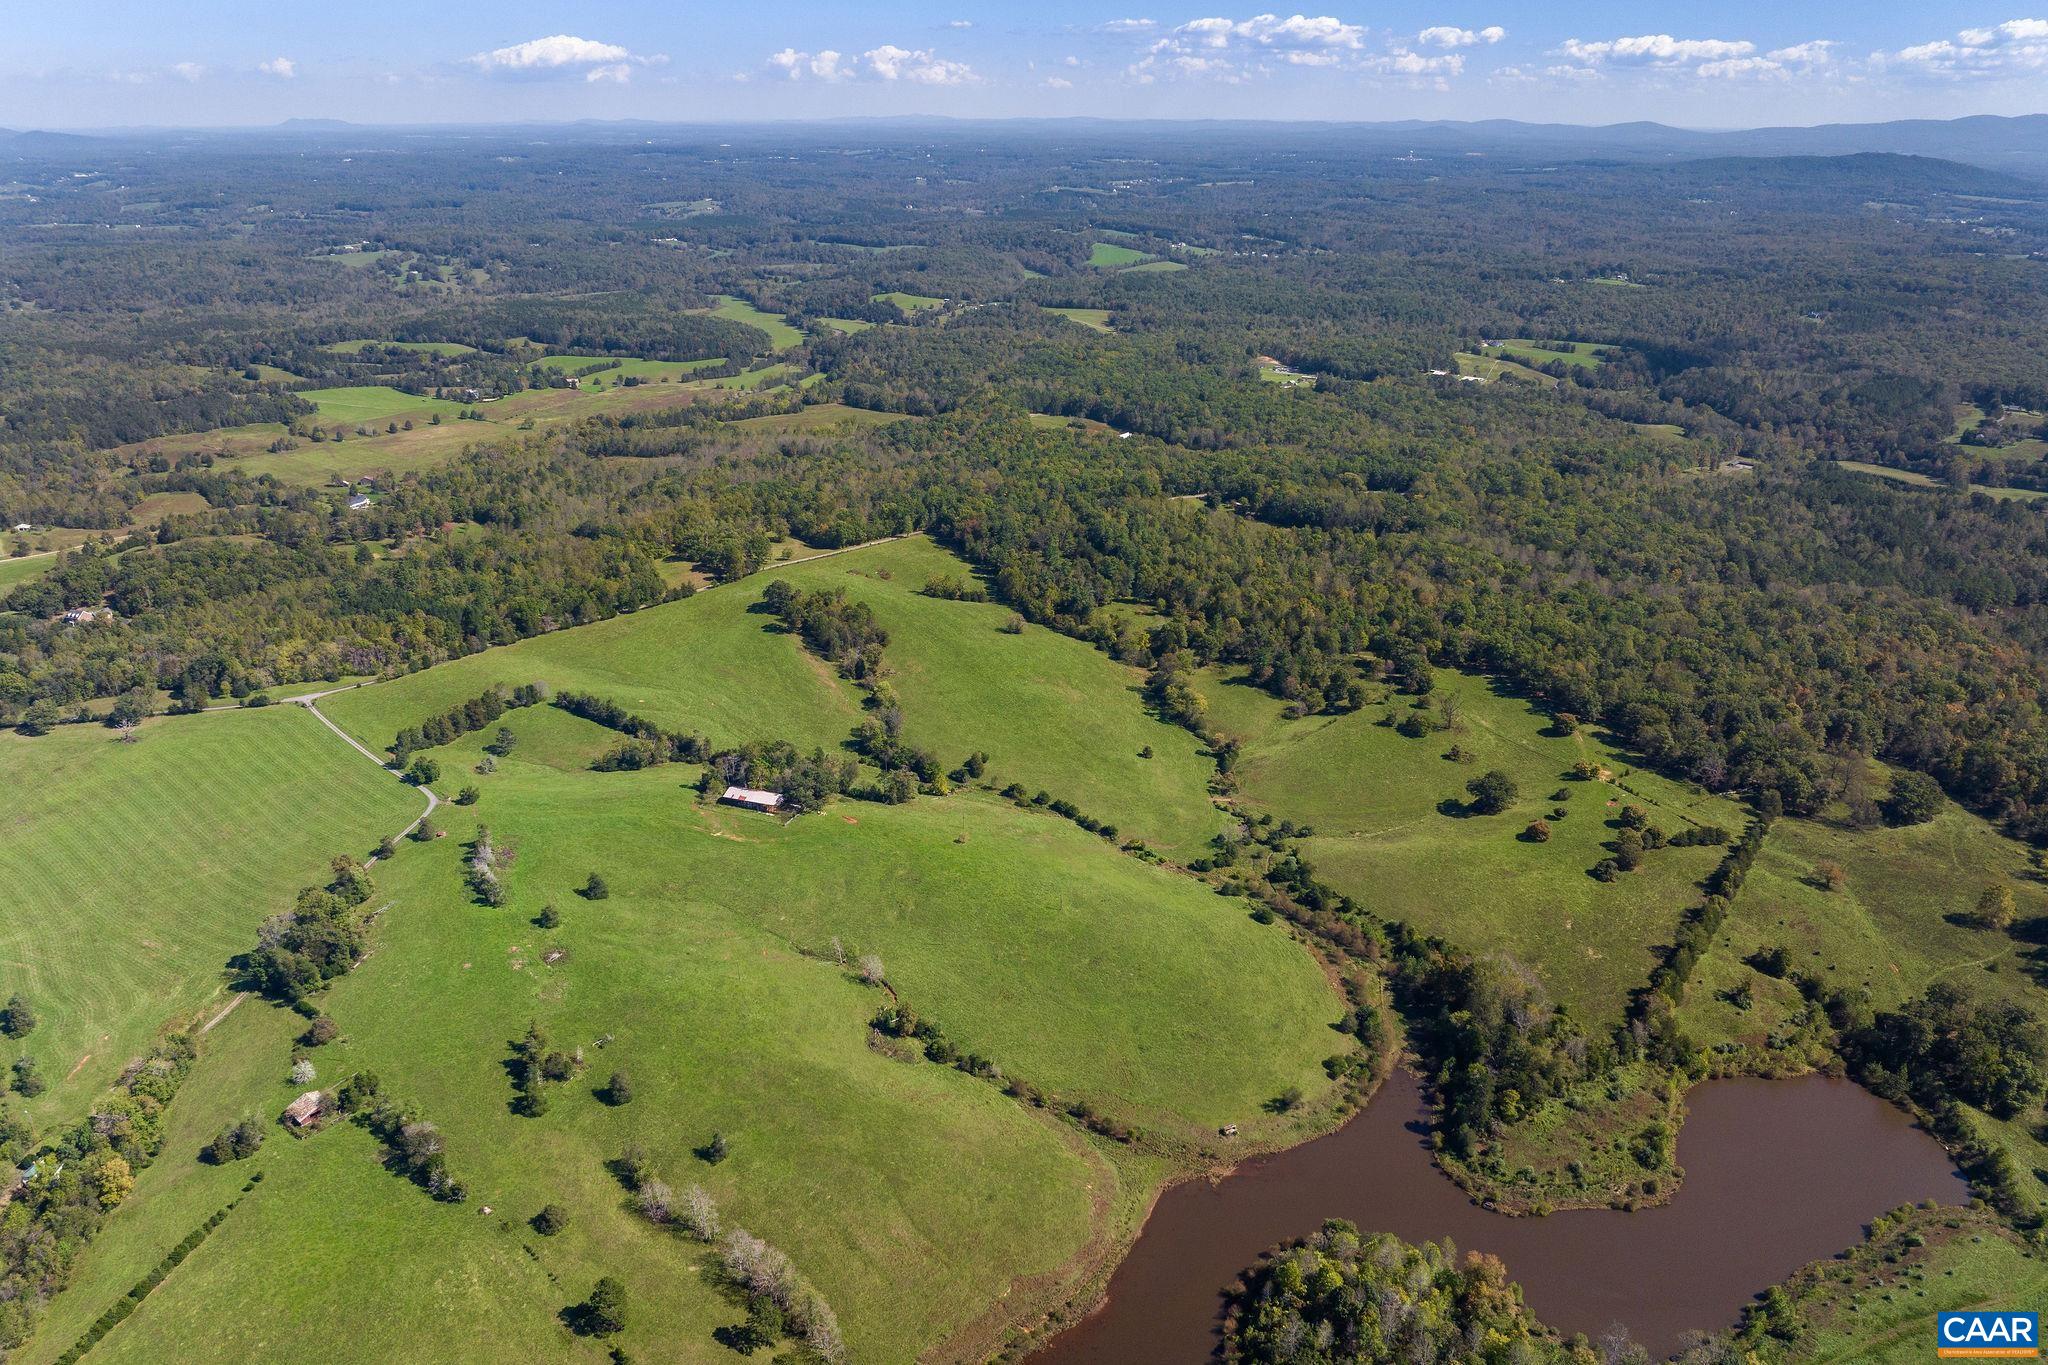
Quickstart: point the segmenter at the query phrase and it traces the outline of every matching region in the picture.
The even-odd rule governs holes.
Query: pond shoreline
[[[1654,1354],[1669,1354],[1688,1331],[1729,1328],[1752,1297],[1810,1262],[1859,1243],[1870,1220],[1902,1204],[1931,1200],[1964,1205],[1970,1194],[1945,1151],[1907,1115],[1846,1081],[1813,1075],[1787,1080],[1734,1079],[1703,1082],[1687,1094],[1693,1117],[1679,1137],[1691,1179],[1674,1201],[1629,1212],[1598,1208],[1527,1218],[1488,1211],[1441,1171],[1428,1148],[1429,1112],[1420,1080],[1406,1069],[1397,1071],[1344,1126],[1296,1147],[1246,1159],[1221,1178],[1181,1180],[1163,1189],[1093,1312],[1046,1342],[1030,1359],[1044,1365],[1179,1365],[1209,1358],[1217,1345],[1226,1289],[1265,1252],[1336,1217],[1412,1240],[1443,1240],[1501,1256],[1537,1316],[1563,1332],[1596,1336],[1622,1320]]]

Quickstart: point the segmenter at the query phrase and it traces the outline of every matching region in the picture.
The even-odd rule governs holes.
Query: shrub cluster
[[[494,688],[414,727],[400,731],[391,745],[393,767],[404,767],[414,752],[444,745],[496,722],[510,710],[532,706],[544,700],[544,688],[535,682],[510,689]]]

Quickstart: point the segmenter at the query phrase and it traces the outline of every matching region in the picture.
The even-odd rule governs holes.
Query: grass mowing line
[[[29,1037],[0,1044],[0,1062],[34,1056],[51,1085],[23,1109],[38,1131],[63,1125],[106,1089],[125,1060],[143,1052],[168,1015],[208,1005],[218,994],[221,963],[249,946],[262,919],[282,906],[337,853],[367,853],[411,805],[394,780],[366,773],[307,721],[284,707],[239,709],[202,721],[160,717],[143,722],[132,745],[96,725],[64,725],[43,737],[0,736],[0,781],[11,793],[8,831],[0,846],[0,959],[10,963],[9,985],[36,1003],[44,1019]],[[75,1062],[90,1053],[90,1063],[69,1076]]]
[[[1156,259],[1152,254],[1117,244],[1104,242],[1093,242],[1087,264],[1096,268],[1121,268],[1141,264]]]
[[[464,404],[426,396],[413,395],[388,386],[370,385],[366,386],[346,386],[300,391],[298,396],[314,403],[321,419],[346,425],[388,421],[411,417],[453,416],[465,410]]]

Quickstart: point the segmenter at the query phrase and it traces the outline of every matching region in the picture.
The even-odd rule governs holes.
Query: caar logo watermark
[[[1937,1322],[1937,1355],[1943,1358],[1987,1358],[2032,1359],[2040,1356],[2037,1315],[2031,1312],[1973,1311],[1940,1313]]]

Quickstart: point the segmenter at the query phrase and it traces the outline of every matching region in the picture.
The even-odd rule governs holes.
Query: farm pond
[[[1337,1217],[1414,1242],[1444,1240],[1501,1257],[1534,1314],[1561,1331],[1596,1338],[1620,1322],[1656,1357],[1675,1353],[1687,1333],[1731,1327],[1751,1298],[1803,1265],[1856,1245],[1872,1217],[1911,1202],[1967,1203],[1968,1188],[1941,1147],[1902,1113],[1849,1081],[1812,1076],[1789,1080],[1720,1080],[1694,1087],[1678,1146],[1685,1182],[1671,1203],[1637,1211],[1587,1210],[1516,1219],[1486,1211],[1434,1167],[1426,1142],[1428,1113],[1417,1078],[1400,1068],[1362,1111],[1329,1135],[1287,1151],[1246,1161],[1223,1179],[1185,1181],[1162,1195],[1098,1309],[1029,1357],[1034,1365],[1195,1365],[1210,1358],[1220,1339],[1221,1293],[1265,1251]]]

